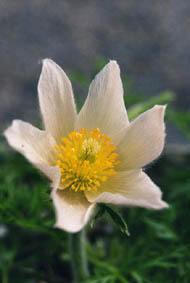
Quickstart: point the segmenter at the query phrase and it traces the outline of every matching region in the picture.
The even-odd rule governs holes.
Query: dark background
[[[12,119],[17,118],[31,122],[39,120],[37,96],[37,84],[41,69],[41,60],[48,57],[54,59],[68,74],[73,70],[81,70],[89,78],[97,57],[100,56],[106,59],[116,59],[121,67],[122,76],[126,76],[134,82],[136,90],[140,93],[151,96],[168,89],[177,93],[176,105],[179,110],[188,110],[190,105],[190,98],[189,94],[190,86],[189,64],[190,58],[190,4],[189,0],[149,1],[120,0],[114,1],[107,0],[83,1],[36,0],[30,1],[20,0],[16,1],[6,0],[0,0],[0,95],[1,99],[0,108],[0,127],[4,128]],[[169,128],[169,136],[173,134],[172,142],[185,142],[178,131]],[[78,89],[74,89],[76,94]]]

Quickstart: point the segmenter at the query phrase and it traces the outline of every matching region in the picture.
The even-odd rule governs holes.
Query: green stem
[[[72,271],[75,283],[85,282],[84,280],[88,278],[89,277],[89,273],[88,268],[86,254],[86,246],[85,248],[86,240],[86,236],[84,228],[82,231],[74,234],[69,234],[69,248],[70,256]]]
[[[2,283],[8,283],[8,272],[5,268],[2,272]]]

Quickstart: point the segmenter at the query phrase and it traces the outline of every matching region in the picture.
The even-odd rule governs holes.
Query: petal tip
[[[165,112],[167,105],[156,105],[151,109],[156,112],[157,112],[158,116],[160,116],[161,119],[164,119]]]
[[[166,201],[160,200],[157,206],[155,206],[155,209],[161,210],[160,209],[168,208],[171,207],[167,204],[169,203],[164,202]]]
[[[116,60],[110,60],[108,64],[109,67],[116,70],[120,72],[120,69],[118,64]]]
[[[56,66],[57,65],[53,60],[49,58],[44,58],[46,59],[41,60],[42,64],[42,71],[48,69],[46,68],[51,68],[52,66]]]
[[[5,129],[2,134],[3,134],[4,137],[7,138],[7,135],[9,127]]]
[[[163,105],[157,105],[157,104],[152,108],[154,109],[161,112],[164,112],[167,106],[167,104]]]
[[[56,63],[51,59],[49,58],[46,58],[42,60],[43,65],[48,64]]]
[[[20,120],[15,120],[17,119],[13,120],[10,126],[3,131],[3,135],[8,141],[9,135],[9,134],[11,130],[12,129],[16,126],[14,125]]]
[[[170,207],[169,204],[164,201],[161,201],[162,207],[163,208],[169,208]]]
[[[116,60],[114,60],[110,59],[109,64],[112,64],[118,66],[118,64]]]

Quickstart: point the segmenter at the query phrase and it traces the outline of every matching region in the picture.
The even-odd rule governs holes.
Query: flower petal
[[[16,150],[25,156],[30,162],[35,163],[46,163],[44,164],[54,165],[55,157],[53,151],[53,147],[55,146],[55,142],[53,138],[50,134],[45,131],[40,130],[30,124],[20,120],[14,120],[12,124],[4,133],[5,136],[9,144]]]
[[[89,89],[89,93],[84,105],[79,114],[76,125],[76,130],[80,130],[82,127],[88,130],[90,129],[99,128],[101,132],[107,135],[113,139],[115,135],[125,128],[128,123],[128,118],[124,103],[123,94],[123,89],[121,80],[119,67],[115,61],[110,61],[103,69],[95,78],[92,82]]]
[[[46,177],[48,177],[48,178],[51,182],[51,187],[54,188],[58,188],[60,184],[60,168],[55,166],[50,166],[43,163],[34,163],[33,165],[38,168],[41,172],[43,172]]]
[[[145,173],[140,170],[132,170],[128,171],[120,172],[116,175],[110,178],[108,182],[101,188],[101,192],[87,192],[86,196],[89,201],[94,203],[98,202],[109,203],[119,205],[138,206],[147,208],[160,209],[168,207],[168,204],[161,199],[162,195],[160,190],[151,180]]]
[[[42,72],[40,77],[38,86],[39,98],[40,107],[45,127],[46,130],[50,132],[57,142],[60,142],[60,137],[66,136],[74,129],[74,125],[76,117],[76,109],[73,96],[72,87],[70,82],[68,78],[62,69],[56,64],[52,60],[46,59],[43,62]]]
[[[165,131],[164,118],[165,106],[156,106],[142,114],[136,119],[132,122],[126,130],[126,133],[124,137],[118,145],[118,149],[119,159],[123,162],[118,166],[118,170],[127,170],[131,169],[140,168],[144,166],[152,161],[160,155],[163,149],[165,136]]]
[[[74,233],[80,231],[88,221],[94,209],[95,205],[88,202],[86,198],[83,193],[77,193],[68,189],[62,190],[61,190],[54,188],[51,195],[56,211],[56,222],[55,226],[68,232]]]

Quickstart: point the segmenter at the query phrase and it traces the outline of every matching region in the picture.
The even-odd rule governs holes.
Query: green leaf
[[[96,220],[97,220],[103,216],[105,212],[105,207],[101,205],[100,206],[99,204],[98,209],[95,215],[92,219],[90,224],[91,228],[93,228]]]
[[[167,116],[168,120],[174,123],[178,129],[180,129],[183,134],[188,138],[190,138],[190,132],[189,128],[190,122],[190,113],[188,112],[179,111],[175,110],[176,111],[169,109],[167,112]]]
[[[110,207],[104,204],[101,204],[101,205],[104,209],[110,216],[115,224],[120,228],[121,232],[122,232],[128,235],[129,236],[130,234],[126,223],[124,219],[121,215],[122,214],[120,214]]]
[[[175,95],[173,92],[169,91],[165,91],[149,99],[144,102],[138,103],[131,107],[130,108],[128,111],[128,115],[130,120],[135,118],[140,114],[145,111],[157,104],[163,105],[168,103],[174,101],[175,97]]]

